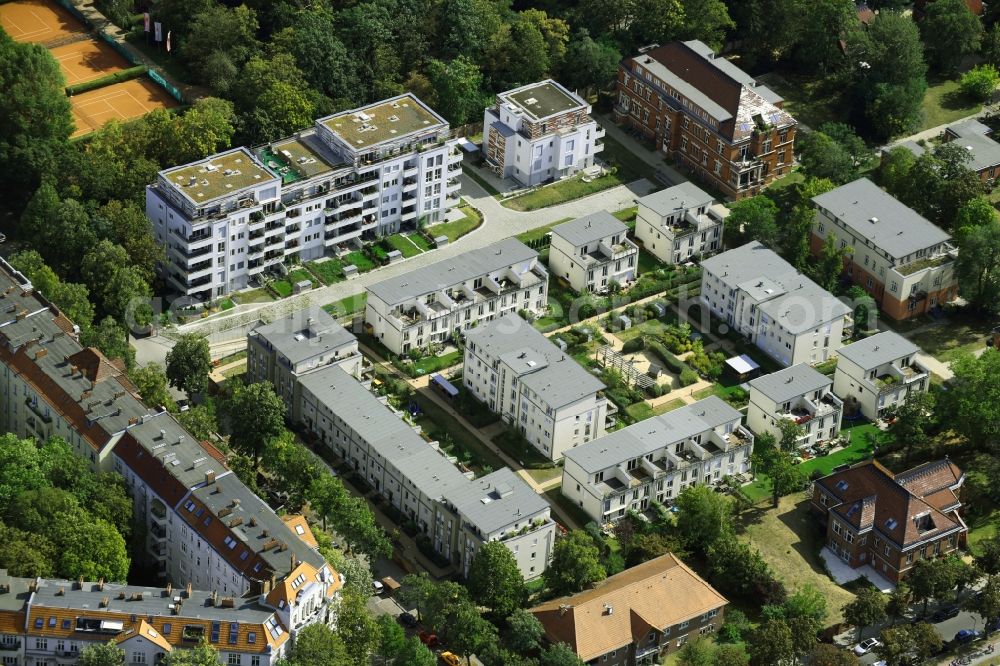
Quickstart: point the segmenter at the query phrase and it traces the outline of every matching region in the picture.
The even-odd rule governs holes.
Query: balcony
[[[29,410],[33,412],[40,422],[47,424],[47,425],[52,423],[52,419],[51,415],[47,414],[44,408],[40,407],[37,400],[33,400],[31,397],[25,398],[25,403]]]
[[[581,257],[587,266],[604,264],[613,261],[624,259],[630,256],[638,256],[638,247],[632,241],[627,238],[622,238],[620,243],[614,243],[610,244],[602,241],[591,251]]]
[[[152,522],[149,529],[149,533],[153,541],[157,543],[163,543],[167,538],[167,532],[164,526]]]
[[[595,130],[595,138],[598,139],[602,138],[606,135],[606,131],[604,127],[598,125]]]
[[[780,415],[783,418],[794,421],[798,425],[804,425],[817,418],[823,418],[841,411],[843,407],[842,401],[832,393],[828,393],[815,401],[803,395],[790,410]]]
[[[150,504],[150,513],[154,519],[156,521],[161,523],[165,521],[167,516],[165,505],[157,499],[154,498]]]

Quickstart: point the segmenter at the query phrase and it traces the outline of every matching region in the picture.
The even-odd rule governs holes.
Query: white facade
[[[726,477],[750,472],[754,436],[740,425],[741,414],[715,396],[638,423],[566,452],[561,492],[601,525],[617,521],[629,511],[643,512],[654,502],[669,505],[685,487],[696,484],[716,485]]]
[[[603,394],[604,384],[583,368],[525,321],[516,315],[510,315],[470,332],[465,347],[463,371],[463,382],[473,395],[514,428],[543,455],[553,461],[561,460],[566,450],[605,435],[609,401]]]
[[[474,326],[507,314],[524,310],[535,315],[543,314],[547,310],[548,272],[538,258],[538,253],[514,238],[504,240],[369,286],[365,314],[365,324],[376,338],[392,353],[402,354],[450,341],[455,333],[463,334]]]
[[[645,249],[662,262],[671,265],[698,259],[716,252],[722,248],[724,219],[729,215],[726,207],[715,203],[712,197],[690,182],[686,182],[637,199],[637,213],[635,231],[636,238],[642,242]]]
[[[834,377],[833,390],[849,406],[857,405],[863,415],[872,421],[882,417],[887,409],[900,406],[911,392],[927,392],[930,384],[930,370],[916,359],[919,348],[895,332],[885,331],[841,348]]]
[[[551,272],[558,277],[566,279],[574,290],[580,293],[604,293],[608,291],[610,283],[614,282],[623,287],[634,281],[638,276],[638,247],[628,238],[626,225],[604,210],[557,226],[552,230],[548,261]]]
[[[352,249],[367,240],[417,225],[417,220],[438,221],[458,200],[461,155],[445,121],[409,93],[376,104],[317,120],[315,126],[292,137],[251,150],[239,148],[186,165],[163,170],[146,192],[146,211],[157,239],[166,251],[165,277],[172,289],[206,301],[249,286],[250,279],[282,263],[306,261]]]
[[[486,108],[484,115],[483,152],[487,162],[499,176],[513,179],[528,187],[569,176],[594,165],[595,155],[604,148],[599,140],[605,133],[589,115],[591,108],[585,101],[551,79],[498,94],[495,106]]]
[[[815,364],[828,360],[841,347],[845,326],[851,311],[846,305],[796,270],[775,253],[758,242],[752,242],[743,246],[712,257],[702,262],[701,304],[708,307],[711,314],[741,334],[779,363],[787,367],[801,363]]]
[[[780,444],[781,434],[779,423],[783,420],[791,420],[803,429],[797,443],[799,448],[810,447],[821,442],[834,439],[839,435],[843,410],[843,403],[831,390],[833,380],[823,375],[807,365],[801,364],[752,380],[750,384],[747,425],[757,436],[768,432]]]

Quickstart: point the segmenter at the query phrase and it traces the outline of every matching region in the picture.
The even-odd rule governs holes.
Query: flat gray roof
[[[785,329],[794,334],[798,334],[850,313],[852,309],[824,289],[801,275],[801,280],[796,284],[785,281],[786,291],[760,305],[760,311],[781,324]]]
[[[453,489],[446,493],[445,499],[486,535],[515,523],[526,521],[550,508],[548,503],[519,477],[508,468],[504,467],[478,479]]]
[[[552,228],[552,234],[562,238],[576,248],[615,234],[627,232],[627,226],[622,222],[606,211],[599,211],[556,226]]]
[[[642,421],[587,443],[567,450],[564,456],[579,465],[586,473],[591,474],[616,465],[624,461],[642,456],[741,418],[741,413],[715,395],[661,415]]]
[[[253,332],[265,340],[276,350],[294,364],[357,341],[356,337],[340,325],[326,312],[321,308],[313,306],[296,311],[289,316],[270,323],[257,326]]]
[[[386,464],[395,468],[425,494],[433,498],[443,496],[448,490],[465,485],[469,481],[440,451],[436,450],[388,407],[354,378],[336,366],[330,366],[301,377],[300,384],[314,395],[385,459]]]
[[[467,344],[472,343],[494,358],[502,358],[516,370],[522,360],[520,380],[527,387],[538,394],[552,407],[558,407],[575,402],[606,388],[605,384],[585,369],[530,324],[515,314],[510,314],[467,331]]]
[[[676,212],[711,204],[713,200],[712,196],[690,181],[684,182],[639,198],[636,202],[649,208],[659,215],[666,216]]]
[[[538,253],[515,238],[509,238],[493,244],[466,252],[458,256],[440,261],[404,274],[379,282],[368,287],[368,293],[391,305],[403,304],[426,294],[476,278],[517,263],[537,258]]]
[[[987,135],[992,133],[992,129],[985,124],[974,118],[970,118],[948,126],[945,130],[948,133],[958,137],[966,137],[972,135]]]
[[[800,396],[823,388],[832,385],[832,379],[824,375],[805,363],[801,363],[754,379],[749,382],[751,391],[755,390],[779,404]]]
[[[841,348],[837,351],[838,355],[851,361],[866,371],[902,357],[919,352],[920,348],[894,331],[884,331]]]
[[[587,105],[585,101],[553,80],[548,79],[543,81],[527,85],[501,93],[498,96],[514,104],[535,120],[539,120]]]
[[[928,248],[949,240],[950,236],[932,223],[890,195],[865,177],[813,198],[814,204],[828,211],[854,232],[894,258],[903,258],[919,250]]]
[[[971,131],[957,136],[952,142],[963,147],[972,159],[965,165],[970,169],[977,172],[1000,164],[1000,144],[985,134]]]

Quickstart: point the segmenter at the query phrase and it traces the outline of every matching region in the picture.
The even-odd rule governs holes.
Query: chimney
[[[186,598],[190,598],[192,594],[192,584],[188,581],[186,588]]]
[[[83,577],[82,575],[78,577],[78,578],[76,589],[83,589]]]
[[[562,604],[559,607],[559,611],[560,617],[561,617],[571,609],[570,605]]]
[[[613,614],[613,607],[610,603],[605,603],[604,606],[605,614],[609,616]]]
[[[216,590],[213,590],[211,595],[210,600],[212,606],[217,606],[218,604],[218,594]]]
[[[166,596],[171,596],[172,590],[172,583],[168,582],[166,588]]]
[[[55,596],[64,596],[65,594],[65,587],[60,587],[57,592]]]
[[[99,591],[103,591],[104,587],[104,579],[105,578],[101,577],[98,582],[97,586]]]
[[[296,559],[294,554],[290,554],[290,567],[289,572],[293,571],[296,567]]]
[[[101,601],[100,604],[101,607],[108,607],[110,602],[110,598],[108,596],[104,596]]]
[[[35,359],[36,361],[40,359],[45,357],[48,353],[48,349],[44,348],[42,348],[37,351],[35,355]]]
[[[70,377],[74,377],[78,371],[78,367],[75,365],[71,365],[70,368],[71,368],[71,372]]]
[[[205,485],[212,485],[215,481],[216,474],[214,470],[207,470],[205,473]]]

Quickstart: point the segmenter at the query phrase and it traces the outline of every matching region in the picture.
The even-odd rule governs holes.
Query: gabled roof
[[[941,485],[952,481],[954,485],[960,484],[963,478],[959,469],[947,460],[917,467],[897,475],[875,461],[867,461],[817,480],[816,484],[839,502],[828,510],[860,531],[872,529],[904,550],[929,538],[936,538],[957,530],[965,530],[964,525],[950,514],[956,503],[938,493],[943,489],[951,489]]]
[[[566,240],[571,246],[578,247],[617,234],[626,234],[627,226],[622,222],[606,211],[599,211],[556,226],[552,228],[552,234]]]
[[[925,218],[896,199],[866,178],[861,178],[813,198],[812,201],[819,207],[827,211],[860,237],[870,242],[877,249],[896,259],[901,259],[919,250],[930,248],[950,240],[950,236]]]
[[[884,364],[892,362],[900,358],[919,352],[919,347],[892,330],[887,330],[842,347],[837,351],[838,355],[849,360],[864,370],[874,369]]]
[[[644,196],[636,200],[638,204],[645,206],[657,214],[664,217],[698,207],[711,205],[714,200],[712,196],[690,181],[687,181]]]
[[[171,652],[173,647],[158,631],[145,620],[140,620],[137,624],[118,635],[114,640],[115,643],[120,645],[125,642],[139,640],[147,640],[166,652]]]
[[[572,596],[553,599],[530,610],[541,623],[550,642],[566,642],[584,662],[639,641],[652,630],[660,631],[725,606],[729,601],[672,554],[666,554],[610,577],[593,588]]]

